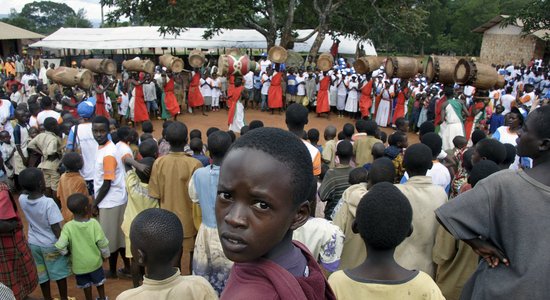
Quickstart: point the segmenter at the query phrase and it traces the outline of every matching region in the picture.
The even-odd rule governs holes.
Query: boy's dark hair
[[[246,134],[250,129],[248,125],[246,125],[242,127],[240,131],[240,135],[242,136]]]
[[[50,97],[46,96],[45,96],[41,98],[40,103],[41,108],[44,109],[47,107],[51,107],[53,104],[53,103]]]
[[[536,110],[529,114],[529,119],[534,119],[536,126],[533,128],[528,128],[528,130],[533,131],[537,137],[542,139],[546,138],[550,138],[550,106],[543,106],[536,109]]]
[[[365,123],[365,131],[368,136],[376,136],[376,131],[377,133],[378,126],[376,122],[372,120],[366,120]]]
[[[464,152],[463,156],[462,165],[464,168],[468,173],[471,172],[473,166],[472,161],[472,157],[474,152],[474,148],[469,148],[468,150]]]
[[[184,234],[182,224],[177,216],[173,212],[158,208],[151,208],[143,211],[136,216],[131,225],[130,232],[130,239],[135,248],[145,252],[147,259],[150,263],[156,263],[167,264],[180,252]]]
[[[189,140],[193,139],[194,138],[198,138],[202,140],[202,132],[198,129],[194,129],[190,131],[189,136]]]
[[[58,128],[58,122],[55,118],[51,117],[49,117],[44,120],[44,127],[46,131],[53,132]]]
[[[424,134],[421,139],[421,143],[426,145],[431,149],[432,153],[432,158],[433,158],[437,157],[440,153],[442,148],[442,140],[440,136],[434,132]]]
[[[197,138],[192,138],[189,144],[190,148],[193,152],[198,153],[202,152],[203,148],[203,144],[201,139]]]
[[[154,138],[152,134],[150,133],[144,133],[140,136],[140,140],[141,142],[149,140],[154,140]]]
[[[83,159],[81,155],[79,153],[75,152],[68,152],[63,155],[62,159],[62,163],[65,167],[67,171],[74,172],[78,172],[83,166]]]
[[[474,146],[480,141],[486,138],[487,137],[485,132],[484,131],[480,129],[477,129],[473,131],[471,137],[472,143]]]
[[[352,158],[353,154],[353,146],[350,141],[344,140],[338,143],[336,151],[336,155],[342,160],[348,160]]]
[[[286,116],[285,121],[289,130],[298,130],[303,129],[308,122],[308,110],[304,106],[297,103],[292,103],[294,104],[289,105],[286,112]]]
[[[427,145],[420,143],[409,146],[405,154],[403,160],[403,165],[409,174],[425,174],[431,168],[433,164],[432,159],[432,151]]]
[[[476,150],[481,158],[485,157],[487,160],[491,160],[497,164],[501,164],[506,158],[506,148],[502,143],[495,139],[490,138],[486,138],[479,141],[475,146]]]
[[[139,151],[140,155],[144,158],[148,157],[152,158],[156,158],[158,153],[158,144],[152,139],[148,139],[146,140],[142,140],[142,141],[139,146]]]
[[[468,183],[473,187],[480,181],[486,178],[492,174],[497,172],[501,170],[499,166],[493,161],[489,160],[482,160],[474,165],[469,175],[468,179]]]
[[[113,144],[116,144],[120,141],[120,137],[119,139],[117,132],[112,132],[114,133],[110,133],[111,137],[111,142],[112,140]]]
[[[503,145],[505,146],[506,152],[506,157],[502,163],[503,164],[505,164],[509,166],[510,164],[514,163],[517,152],[517,150],[515,146],[511,144],[507,143]]]
[[[220,130],[219,128],[215,127],[211,127],[209,129],[208,127],[206,134],[208,138],[212,133],[213,133]]]
[[[388,140],[388,144],[391,146],[398,146],[399,143],[403,143],[406,141],[407,137],[406,133],[398,131],[396,131],[389,136]]]
[[[376,143],[372,145],[371,153],[374,159],[384,157],[385,153],[385,147],[383,143],[379,142]]]
[[[386,157],[382,157],[373,161],[369,173],[369,179],[373,185],[377,184],[381,182],[386,182],[393,183],[395,179],[395,167],[393,164],[392,160]]]
[[[109,119],[103,116],[95,116],[92,121],[92,124],[103,124],[105,126],[106,130],[109,130],[110,124]]]
[[[328,140],[333,139],[337,136],[337,129],[333,125],[329,125],[325,128],[324,132],[325,138],[326,138],[328,142]]]
[[[396,128],[398,129],[403,126],[405,125],[407,120],[405,118],[401,117],[396,119],[395,124]]]
[[[378,130],[378,137],[382,142],[383,143],[385,144],[387,141],[388,137],[386,133],[387,132],[381,131],[383,130]]]
[[[339,141],[344,140],[346,136],[345,135],[343,131],[340,131],[339,133],[338,131],[337,138]]]
[[[362,133],[366,133],[367,127],[367,121],[362,119],[360,119],[356,121],[355,125],[356,131]]]
[[[110,121],[110,125],[115,125],[115,128],[119,129],[118,128],[120,127],[118,121],[116,119],[112,118],[110,118],[109,121]],[[69,112],[69,116],[72,117],[72,116]]]
[[[313,128],[311,129],[309,129],[307,133],[307,136],[310,141],[310,142],[315,143],[313,142],[317,143],[318,142],[320,137],[320,133],[317,129]]]
[[[165,129],[175,121],[169,120],[167,120],[163,122],[163,129]]]
[[[373,186],[362,198],[358,205],[356,215],[356,228],[363,240],[372,248],[382,250],[389,250],[396,247],[411,233],[412,213],[412,208],[406,196],[396,187],[392,183],[383,182]]]
[[[313,167],[310,154],[304,143],[292,133],[276,128],[263,127],[252,131],[240,138],[231,146],[230,151],[242,148],[248,148],[261,151],[269,155],[287,167],[290,174],[290,181],[292,184],[292,203],[296,206],[307,200],[313,179],[313,174],[311,171]]]
[[[75,215],[83,215],[86,213],[86,209],[89,204],[89,198],[83,194],[81,193],[74,193],[67,198],[67,208]]]
[[[264,127],[264,123],[262,121],[258,120],[254,120],[250,122],[249,126],[249,130],[251,130],[259,128]]]
[[[144,121],[141,125],[142,127],[142,131],[145,133],[152,133],[154,130],[153,123],[151,121],[147,120],[148,121]]]
[[[43,173],[39,168],[29,167],[20,172],[18,179],[19,185],[25,190],[29,192],[38,192],[40,188],[40,183],[44,178]]]
[[[131,133],[131,128],[127,126],[123,126],[119,128],[118,128],[116,132],[119,140],[126,142],[129,140]]]
[[[234,132],[230,130],[229,130],[225,132],[227,133],[227,135],[228,133],[231,138],[232,143],[234,143],[236,139],[236,136]]]
[[[232,143],[231,138],[226,132],[221,131],[217,131],[208,136],[208,147],[209,153],[212,158],[223,158],[229,149]]]
[[[467,142],[468,142],[466,138],[462,136],[455,136],[457,137],[453,138],[453,144],[456,148],[460,149],[464,148],[467,144]]]
[[[166,128],[166,140],[169,142],[170,146],[180,147],[185,145],[187,142],[187,127],[184,123],[180,122],[174,122]]]
[[[361,183],[366,183],[368,180],[368,176],[369,172],[363,167],[356,167],[358,168],[354,168],[349,174],[349,178],[348,181],[350,185],[358,184]]]
[[[140,181],[144,183],[148,183],[150,179],[150,174],[147,174],[140,171],[136,169],[136,174],[140,180]],[[140,163],[152,168],[153,165],[155,161],[155,158],[153,157],[145,157],[139,161]]]
[[[353,124],[349,123],[345,123],[347,124],[344,124],[342,132],[343,132],[346,138],[351,138],[355,132],[355,128],[354,128]]]
[[[423,123],[422,123],[419,128],[419,134],[420,138],[424,135],[428,133],[435,132],[435,126],[431,121],[427,121]]]

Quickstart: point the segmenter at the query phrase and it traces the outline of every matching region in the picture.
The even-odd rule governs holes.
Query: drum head
[[[274,46],[268,50],[268,59],[273,62],[278,63],[284,63],[287,59],[288,54],[286,49],[282,47],[278,46]]]

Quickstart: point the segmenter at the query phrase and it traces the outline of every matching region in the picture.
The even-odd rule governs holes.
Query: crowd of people
[[[0,267],[0,292],[22,300],[40,286],[44,299],[52,299],[50,282],[55,280],[61,300],[69,299],[67,278],[73,274],[86,299],[92,299],[94,285],[99,299],[106,299],[110,278],[130,277],[134,287],[118,295],[117,299],[218,299],[266,298],[271,299],[353,299],[367,297],[379,299],[447,299],[544,298],[550,291],[539,279],[550,276],[546,252],[550,188],[547,172],[550,168],[549,70],[538,60],[527,66],[494,66],[506,79],[506,87],[477,93],[474,87],[429,83],[420,75],[407,81],[386,76],[382,67],[371,74],[357,74],[341,59],[332,71],[320,72],[311,59],[295,70],[260,59],[261,69],[241,76],[218,77],[216,66],[175,74],[158,66],[153,75],[123,72],[118,80],[99,75],[90,91],[64,87],[41,77],[42,71],[28,68],[23,75],[4,66],[0,110],[0,147],[2,155],[0,190]],[[211,127],[204,133],[176,119],[185,111],[201,110],[204,115],[225,107],[228,111],[228,128]],[[287,130],[265,127],[261,119],[245,123],[244,112],[253,109],[283,113]],[[343,127],[306,128],[311,114],[351,118]],[[153,137],[153,119],[164,119],[161,139]],[[408,144],[416,132],[421,142]],[[28,235],[23,229],[22,215],[28,223]],[[51,68],[45,60],[41,69]]]

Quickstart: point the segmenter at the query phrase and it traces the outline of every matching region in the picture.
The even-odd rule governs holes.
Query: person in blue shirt
[[[490,134],[494,134],[498,127],[505,125],[504,124],[504,114],[503,116],[504,107],[500,104],[496,106],[495,113],[491,115],[489,130]]]
[[[296,80],[296,76],[293,68],[289,68],[289,69],[287,77],[287,82],[286,95],[287,105],[289,105],[295,102],[296,102],[296,98],[298,89],[298,86]]]
[[[261,79],[260,70],[256,70],[254,73],[253,81],[254,91],[254,96],[253,98],[256,103],[256,108],[257,110],[260,106],[261,100],[261,95],[262,83]]]

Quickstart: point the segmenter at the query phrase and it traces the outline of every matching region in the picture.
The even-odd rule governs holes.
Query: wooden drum
[[[165,54],[159,57],[159,61],[162,66],[175,73],[179,73],[183,71],[184,67],[184,64],[182,59],[171,55],[169,54]]]
[[[189,59],[189,64],[194,68],[199,68],[203,66],[206,61],[206,59],[204,53],[199,49],[195,49],[190,52]]]
[[[85,59],[81,61],[81,66],[95,73],[101,74],[112,75],[116,75],[116,73],[117,69],[116,64],[113,60],[109,59]]]
[[[465,59],[464,58],[459,60],[455,68],[454,76],[455,80],[458,84],[465,85],[471,85],[481,90],[487,90],[491,88],[496,86],[499,79],[496,69],[489,65],[475,62],[471,60]],[[498,84],[502,84],[502,80],[501,82]]]
[[[152,74],[154,73],[155,65],[152,61],[148,60],[137,60],[131,59],[133,60],[124,60],[122,64],[124,68],[131,72],[143,72],[147,73]]]
[[[425,69],[424,74],[429,82],[439,82],[443,84],[451,84],[455,82],[454,75],[454,71],[458,60],[456,57],[444,56],[430,56]]]
[[[360,74],[368,74],[379,68],[382,65],[385,58],[384,57],[374,56],[366,56],[360,58],[354,62],[353,66],[356,72]]]
[[[386,62],[385,69],[388,77],[395,77],[403,79],[407,79],[412,78],[419,73],[419,68],[420,70],[421,65],[417,59],[413,57],[389,57]]]
[[[91,71],[87,69],[79,69],[67,67],[59,67],[56,69],[49,69],[46,74],[49,79],[54,82],[62,85],[67,87],[78,86],[84,89],[88,89],[92,86],[93,80],[93,75]]]
[[[320,70],[324,72],[328,71],[333,68],[334,59],[332,55],[329,53],[322,53],[319,57],[317,61],[317,66]]]
[[[271,62],[278,63],[285,63],[287,59],[288,55],[287,50],[284,48],[280,46],[274,46],[269,49],[268,54],[268,58]]]
[[[231,75],[246,75],[250,71],[255,71],[260,69],[260,66],[256,62],[251,60],[247,55],[240,56],[238,58],[232,55],[225,54],[221,55],[218,61],[218,75],[222,76]]]

